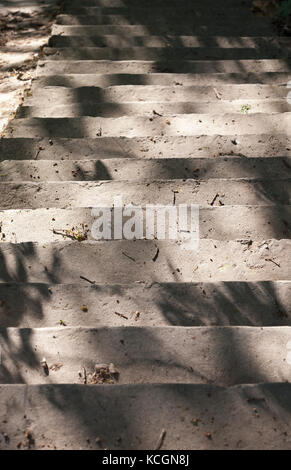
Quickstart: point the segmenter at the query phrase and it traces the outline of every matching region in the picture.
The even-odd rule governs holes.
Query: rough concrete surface
[[[56,1],[17,0],[0,2],[0,30],[5,32],[0,57],[0,130],[6,126],[0,141],[0,449],[214,449],[290,449],[291,310],[290,227],[291,107],[288,97],[291,66],[290,37],[278,36],[269,18],[253,15],[250,0],[146,0],[66,0],[56,7]],[[138,205],[143,218],[149,204],[167,205],[174,211],[183,205],[199,204],[199,244],[191,250],[182,243],[189,227],[177,227],[177,235],[172,241],[142,227],[138,236],[128,232],[100,241],[93,230],[97,208],[109,211],[112,229],[119,219],[112,206],[119,195],[130,211]],[[128,225],[132,213],[126,212],[121,220]],[[166,231],[173,220],[164,217]],[[30,90],[16,111],[29,84]],[[46,42],[37,58],[33,54]]]

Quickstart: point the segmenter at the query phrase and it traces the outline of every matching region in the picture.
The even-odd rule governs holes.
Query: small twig
[[[87,374],[86,369],[87,368],[83,367],[83,372],[84,376],[83,381],[84,384],[87,384]]]
[[[36,160],[38,157],[39,153],[43,150],[45,149],[42,147],[38,147],[38,149],[34,158]]]
[[[41,365],[43,369],[45,375],[48,376],[49,374],[49,370],[48,365],[45,358],[43,358],[41,362]]]
[[[271,262],[277,266],[280,267],[280,264],[276,262],[270,258],[264,260],[267,261]]]
[[[215,94],[217,99],[221,100],[222,98],[222,97],[221,93],[218,92],[216,88],[213,88]]]
[[[163,444],[166,434],[166,430],[164,428],[161,433],[157,443],[155,451],[156,450],[160,450]]]
[[[212,206],[213,206],[216,200],[219,196],[218,192],[214,197],[211,203],[209,204]]]
[[[163,117],[163,115],[154,110],[153,109],[153,114],[159,116],[159,117]]]
[[[157,250],[153,258],[152,259],[152,260],[154,263],[157,259],[159,255],[159,251],[160,251],[158,247],[157,246]]]
[[[128,317],[120,313],[115,311],[114,313],[120,317],[124,318],[124,319],[128,320]]]
[[[122,250],[122,254],[131,260],[135,262],[136,260],[135,259],[124,252]]]
[[[177,204],[176,203],[176,194],[179,192],[176,190],[172,190],[173,194],[173,205]]]
[[[80,279],[84,280],[90,283],[91,284],[95,284],[96,282],[97,281],[92,281],[87,278],[83,276],[80,276]]]

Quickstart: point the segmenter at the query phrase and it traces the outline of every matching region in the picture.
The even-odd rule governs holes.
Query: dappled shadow
[[[24,327],[29,317],[35,321],[40,321],[43,317],[43,303],[48,302],[51,294],[48,285],[42,283],[30,285],[31,272],[34,263],[38,264],[37,247],[32,243],[18,244],[18,245],[2,243],[0,249],[0,339],[2,358],[0,370],[0,379],[1,383],[20,383],[24,381],[21,369],[22,367],[40,369],[40,363],[41,359],[38,354],[33,345],[32,336],[32,331],[28,332],[22,329],[18,329],[19,337],[16,343],[11,340],[9,331],[6,327],[19,326]],[[43,264],[42,269],[47,283],[60,283],[59,273],[60,263],[56,251],[47,261],[47,265]]]
[[[43,303],[48,303],[51,295],[49,284],[71,283],[80,285],[80,276],[87,276],[94,284],[91,289],[102,290],[102,284],[142,281],[152,282],[147,295],[152,297],[148,308],[146,299],[133,299],[137,310],[158,313],[160,324],[176,326],[264,326],[291,325],[286,285],[268,281],[259,283],[235,282],[182,283],[178,268],[171,263],[170,248],[165,256],[163,277],[172,282],[162,283],[155,259],[156,246],[154,241],[138,252],[138,260],[134,259],[130,250],[121,253],[120,244],[109,250],[101,245],[87,251],[86,244],[64,243],[57,246],[43,247],[29,243],[18,245],[3,245],[0,254],[0,298],[1,326],[6,327],[5,315],[9,316],[8,326],[25,326],[25,317],[29,310],[36,323],[44,318]],[[211,25],[205,26],[196,12],[199,21],[177,25],[177,18],[165,13],[162,23],[158,12],[160,34],[166,34],[167,47],[176,48],[176,52],[172,50],[158,50],[158,59],[152,56],[151,73],[226,73],[230,63],[207,64],[207,58],[222,58],[234,61],[231,70],[244,75],[243,79],[232,74],[233,83],[240,79],[248,83],[253,64],[248,66],[236,57],[251,58],[260,54],[259,49],[243,47],[214,50],[213,55],[205,53],[204,48],[220,46],[217,38],[209,39],[208,35],[222,33],[236,35],[251,31],[237,18],[239,25],[229,16],[225,24],[227,13],[218,12],[224,23],[217,26],[217,16],[213,15]],[[113,387],[108,395],[106,387],[88,388],[42,388],[41,392],[48,402],[63,413],[93,441],[101,429],[98,421],[102,421],[102,437],[110,449],[116,446],[113,440],[119,434],[121,423],[126,429],[126,439],[118,445],[122,448],[149,448],[152,442],[138,442],[136,437],[141,425],[135,409],[129,411],[126,400],[123,404],[118,397],[119,390]],[[177,350],[170,341],[167,349],[154,330],[125,329],[120,333],[116,333],[116,341],[110,342],[110,336],[99,342],[94,340],[94,332],[90,333],[90,345],[78,361],[92,367],[99,361],[115,361],[118,368],[118,354],[122,355],[123,368],[136,367],[137,381],[143,382],[138,370],[146,370],[144,381],[159,381],[153,371],[148,375],[151,364],[164,373],[168,367],[171,381],[175,380],[174,374],[181,374],[182,380],[193,382],[215,382],[213,376],[201,371],[204,365],[194,367],[185,360],[185,346]],[[37,141],[24,141],[22,155],[15,155],[15,159],[35,158],[35,145],[44,146],[38,157],[49,159],[53,150],[56,159],[70,158],[78,152],[81,158],[140,156],[135,148],[130,155],[128,143],[123,147],[103,138],[97,143],[82,138],[87,135],[85,122],[65,119],[37,121],[39,135],[49,136],[53,143],[41,138]],[[211,364],[217,370],[225,370],[225,384],[271,380],[270,376],[247,346],[238,342],[233,330],[213,333],[211,344],[214,354]],[[41,374],[41,347],[35,351],[32,329],[20,330],[16,346],[5,329],[0,332],[2,349],[14,364],[11,369],[3,363],[1,367],[1,381],[11,383],[28,383],[27,369]],[[269,183],[273,173],[265,166],[254,166],[250,159],[240,158],[238,178],[258,178],[256,193],[273,205],[279,219],[286,220],[284,209],[280,212],[279,203],[287,203],[289,195],[283,183]],[[175,160],[164,160],[164,169],[148,165],[150,178],[156,179],[159,174],[165,179],[198,179],[212,175],[218,158],[197,169],[194,161],[181,163],[180,153]],[[101,90],[76,87],[73,92],[72,102],[76,102],[81,115],[102,116],[101,108],[107,106],[110,113],[128,114],[121,103],[106,103]],[[180,58],[174,61],[169,60],[185,46],[183,38],[168,39],[168,34],[177,33],[205,34],[205,39],[200,38],[201,58],[204,63],[187,63]],[[113,168],[101,158],[95,162],[89,177],[79,161],[74,162],[79,180],[114,180]],[[175,390],[172,397],[161,389],[159,410],[150,418],[157,420],[164,399],[190,406],[194,416],[201,409],[193,403],[192,392],[185,387]],[[108,84],[147,84],[151,79],[146,75],[118,74],[107,77]],[[270,415],[273,404],[290,412],[286,400],[272,391],[268,393],[271,404],[267,411]],[[125,22],[144,25],[143,16],[133,9],[130,14],[122,12]],[[5,157],[19,149],[19,143],[10,138],[9,144],[3,142]],[[143,27],[148,35],[157,35],[157,22],[153,18]],[[58,86],[71,87],[75,78],[64,76],[58,78]],[[274,228],[280,236],[290,236],[289,226],[284,224]],[[89,417],[84,411],[88,404],[98,405],[98,414]],[[107,40],[101,37],[91,39],[90,46],[107,46]],[[64,362],[72,360],[78,352],[78,347],[63,355]],[[264,52],[266,57],[277,55],[277,46]],[[186,51],[185,58],[197,58],[196,50]],[[258,22],[258,29],[252,32],[257,35],[268,30]],[[279,142],[281,157],[286,157],[286,146]],[[118,414],[112,415],[112,401],[118,404]],[[187,102],[181,112],[194,112]],[[282,158],[269,164],[285,166]],[[227,178],[228,172],[221,168],[220,178]],[[52,45],[62,45],[62,40],[52,39]],[[116,287],[117,297],[122,296],[122,287]],[[41,377],[43,382],[53,382],[52,377]],[[128,38],[120,33],[120,40],[124,45]],[[94,100],[91,113],[86,100]],[[88,51],[87,58],[94,58],[94,51]],[[282,71],[289,62],[282,58]],[[225,235],[221,220],[220,236]],[[143,40],[136,38],[137,46],[142,45]],[[110,58],[118,60],[121,55],[115,54]],[[132,5],[131,1],[123,0],[124,5]],[[56,84],[47,77],[46,84]],[[57,136],[65,140],[53,142]],[[246,439],[246,428],[241,432]],[[127,381],[133,380],[129,373]],[[101,154],[105,142],[105,153]],[[118,334],[122,337],[122,348]],[[257,72],[262,69],[258,63]],[[202,18],[209,19],[208,13]]]

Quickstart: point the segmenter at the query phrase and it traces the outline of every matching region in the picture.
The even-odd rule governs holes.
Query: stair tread
[[[57,326],[62,318],[70,326],[98,327],[105,326],[187,326],[268,326],[291,325],[290,304],[291,296],[290,281],[242,282],[220,282],[168,283],[146,282],[126,284],[91,284],[94,280],[79,279],[75,284],[53,284],[6,282],[0,283],[0,298],[3,303],[1,308],[0,327],[36,328]],[[113,312],[117,312],[126,315],[127,319]],[[87,309],[87,313],[82,311],[83,304]]]
[[[260,178],[273,179],[278,178],[283,179],[288,177],[290,173],[291,163],[290,157],[265,157],[247,158],[240,156],[221,156],[214,158],[194,158],[190,157],[170,158],[160,156],[158,151],[156,158],[104,158],[98,158],[98,151],[96,151],[96,160],[91,155],[82,160],[56,160],[7,160],[0,162],[0,182],[55,181],[90,181],[103,180],[150,181],[154,179],[158,180],[183,179],[238,178]],[[58,144],[54,141],[53,146]],[[39,155],[41,158],[43,150]],[[142,153],[146,155],[147,151]]]
[[[213,134],[228,135],[260,134],[264,133],[275,134],[291,134],[291,126],[290,111],[282,114],[263,113],[243,114],[228,113],[222,114],[200,114],[176,115],[162,116],[148,117],[138,116],[134,117],[124,116],[117,118],[87,117],[65,118],[28,118],[18,119],[9,124],[6,131],[6,136],[11,138],[16,137],[73,137],[77,138],[86,137],[93,138],[99,135],[111,137],[136,137],[163,136],[167,137],[174,136],[215,135]]]
[[[127,181],[100,181],[84,182],[80,181],[56,182],[28,182],[20,183],[0,182],[2,196],[0,204],[0,209],[21,209],[57,207],[61,208],[76,207],[98,207],[103,204],[112,207],[115,198],[122,194],[124,204],[133,204],[138,205],[147,204],[173,204],[174,193],[176,205],[187,204],[211,205],[214,197],[219,194],[223,205],[258,205],[263,206],[267,205],[288,204],[290,200],[290,182],[288,178],[280,179],[266,179],[262,177],[255,179],[227,179],[229,178],[202,180],[193,179],[181,180],[154,180],[150,182],[134,182],[129,185]]]
[[[1,385],[0,389],[3,417],[8,422],[2,427],[11,438],[8,444],[1,443],[1,448],[15,449],[18,443],[25,440],[24,414],[32,429],[36,448],[85,449],[100,449],[100,439],[102,448],[134,450],[139,449],[154,449],[164,428],[166,434],[163,441],[162,450],[193,449],[290,449],[290,384],[276,384],[243,385],[225,389],[214,385],[167,384],[159,385],[103,385],[99,386],[73,385]],[[209,432],[212,439],[206,437]],[[256,418],[257,413],[261,419]]]
[[[265,281],[288,280],[290,276],[290,240],[269,240],[254,241],[251,247],[247,248],[245,243],[240,241],[219,241],[202,239],[199,243],[199,250],[184,250],[177,243],[153,240],[138,240],[134,242],[127,240],[123,240],[92,242],[88,241],[78,242],[56,242],[47,244],[33,243],[14,244],[2,242],[0,248],[3,261],[0,266],[0,282],[22,282],[69,283],[80,282],[80,275],[100,283],[127,283],[140,281],[173,282],[238,281]],[[113,264],[107,260],[114,260]]]
[[[199,213],[200,217],[199,235],[200,239],[228,240],[245,239],[246,245],[250,239],[250,244],[255,240],[274,239],[283,239],[291,236],[291,230],[287,222],[291,217],[291,205],[287,206],[282,205],[259,207],[261,206],[244,206],[200,207]],[[29,209],[0,211],[0,217],[1,231],[0,240],[7,242],[40,242],[47,243],[62,240],[69,240],[76,235],[71,235],[70,231],[79,233],[88,240],[94,240],[92,229],[94,219],[91,208],[55,209]],[[146,207],[142,206],[144,213],[146,212]],[[147,238],[144,231],[143,236]],[[221,220],[225,221],[221,225]]]
[[[284,326],[259,328],[255,327],[166,327],[108,327],[92,328],[68,327],[23,329],[11,328],[0,331],[1,359],[4,367],[0,374],[0,383],[47,383],[52,380],[56,383],[80,383],[78,372],[83,367],[93,372],[95,364],[108,364],[113,363],[119,372],[118,383],[123,384],[134,383],[213,383],[224,386],[230,386],[244,383],[283,382],[289,380],[290,366],[286,361],[288,349],[287,345],[290,340],[291,327]],[[63,365],[59,370],[44,374],[41,363],[44,357],[49,365],[61,361]],[[17,361],[23,342],[26,346],[23,361]],[[26,364],[29,357],[31,364]]]
[[[64,159],[68,161],[85,159],[137,158],[145,160],[149,158],[157,159],[168,158],[179,158],[183,159],[204,157],[215,160],[219,157],[223,158],[224,156],[245,158],[258,157],[262,158],[279,157],[286,157],[291,156],[291,134],[261,134],[247,134],[238,136],[234,134],[225,136],[218,135],[208,136],[203,135],[197,136],[173,136],[169,137],[161,136],[136,138],[116,137],[74,138],[61,138],[53,136],[49,138],[32,138],[26,137],[0,139],[0,152],[1,160],[11,160],[15,161],[26,160],[49,160],[60,161]]]

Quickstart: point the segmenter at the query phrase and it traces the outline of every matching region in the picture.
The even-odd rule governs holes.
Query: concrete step
[[[57,162],[44,160],[7,160],[0,163],[0,182],[63,181],[94,181],[98,180],[127,181],[145,181],[149,182],[156,179],[160,180],[183,179],[191,178],[195,179],[226,178],[240,178],[255,179],[263,177],[269,179],[284,179],[290,175],[291,163],[291,157],[248,158],[238,157],[200,158],[157,158],[153,159],[119,158],[98,159],[98,154],[95,160],[91,159],[83,160],[61,160]]]
[[[290,276],[290,240],[279,240],[255,241],[250,246],[244,241],[216,241],[203,239],[199,241],[199,251],[185,250],[177,242],[152,240],[90,242],[62,241],[48,244],[28,243],[21,244],[1,243],[0,283],[13,282],[71,284],[80,282],[80,275],[101,284],[124,284],[135,283],[139,281],[156,282],[247,281],[267,281],[288,280]]]
[[[90,280],[80,279],[76,284],[0,283],[1,314],[0,319],[0,328],[8,327],[34,328],[60,326],[60,319],[70,326],[98,327],[103,326],[165,326],[169,325],[184,326],[291,326],[290,302],[291,298],[290,281],[242,282],[168,283],[161,284],[153,282],[109,285],[91,284]],[[84,304],[87,312],[82,310]]]
[[[77,15],[73,13],[61,14],[56,17],[56,24],[63,24],[67,25],[78,24],[88,25],[92,24],[97,25],[135,25],[140,24],[147,26],[149,33],[161,28],[166,28],[170,31],[173,27],[175,30],[177,26],[182,28],[189,26],[193,31],[198,26],[203,24],[210,30],[219,26],[224,28],[224,30],[231,29],[235,35],[236,28],[242,31],[251,29],[256,32],[260,29],[273,33],[269,23],[265,18],[253,16],[250,12],[245,14],[239,11],[235,14],[230,13],[230,15],[226,17],[214,14],[210,17],[205,15],[198,16],[188,11],[183,12],[180,8],[175,16],[175,10],[171,10],[171,15],[167,14],[164,15],[155,13],[151,14],[149,10],[140,14],[101,14],[92,10],[87,14],[83,15]]]
[[[154,449],[160,446],[163,450],[250,449],[290,449],[290,397],[291,387],[289,383],[272,384],[245,385],[228,388],[222,388],[215,385],[172,384],[108,385],[93,386],[85,385],[0,385],[0,397],[2,405],[3,430],[9,437],[8,442],[2,438],[0,445],[2,449],[16,449],[20,446],[26,448],[31,445],[27,438],[27,429],[34,440],[33,449],[99,449],[121,450]]]
[[[11,138],[22,137],[87,138],[95,138],[99,136],[110,137],[126,137],[183,136],[216,135],[214,134],[226,135],[263,134],[291,134],[291,125],[290,112],[280,114],[254,113],[249,115],[239,114],[191,114],[174,116],[170,115],[161,117],[125,116],[118,118],[86,117],[68,118],[24,118],[11,121],[6,130],[6,136]]]
[[[229,240],[245,239],[247,244],[255,240],[269,239],[273,238],[278,239],[291,238],[291,228],[288,222],[291,218],[291,206],[278,205],[274,206],[241,206],[201,207],[199,213],[199,233],[200,239]],[[0,211],[0,225],[1,229],[0,240],[13,243],[39,242],[48,243],[62,240],[81,239],[95,240],[92,228],[95,219],[90,208],[58,209],[49,209],[45,208],[30,210],[12,210]],[[123,217],[123,224],[127,221],[129,216]],[[115,222],[115,218],[112,214],[112,227]],[[144,227],[142,236],[147,238]],[[147,209],[143,205],[144,218]],[[165,229],[168,230],[168,222]]]
[[[219,161],[218,157],[230,156],[230,158],[242,157],[249,158],[255,157],[270,158],[284,157],[282,162],[287,171],[290,167],[285,157],[291,156],[291,135],[277,134],[249,134],[238,136],[233,134],[226,136],[217,135],[209,136],[204,135],[171,137],[160,136],[143,138],[112,137],[82,138],[40,138],[30,138],[26,137],[9,139],[10,138],[0,139],[0,160],[50,160],[59,161],[88,160],[132,158],[145,160],[149,159],[192,158],[211,158],[217,167]],[[256,173],[242,175],[238,173],[232,177],[251,177]],[[6,162],[13,174],[14,169],[10,166],[15,164]],[[2,178],[8,177],[6,169]],[[244,169],[248,163],[244,159]],[[54,177],[57,178],[57,172]]]
[[[178,7],[174,0],[165,1],[167,0],[147,0],[143,4],[143,8],[164,8],[169,5],[173,8],[194,8],[199,10],[210,6],[218,9],[218,3],[214,0],[205,0],[202,5],[200,0],[180,0]],[[92,7],[96,6],[101,7],[115,7],[113,8],[120,7],[134,8],[142,6],[141,4],[137,4],[136,0],[83,0],[82,6],[87,6]],[[248,8],[250,5],[250,0],[245,0],[242,4],[242,0],[225,0],[224,6],[229,7],[234,7],[235,5],[240,8]],[[69,0],[71,1],[67,4],[67,8],[77,7],[81,6],[79,0]]]
[[[280,113],[288,113],[291,109],[291,105],[284,99],[266,101],[262,100],[248,100],[248,105],[245,104],[245,100],[201,103],[202,102],[178,102],[166,103],[162,102],[156,103],[117,103],[113,102],[107,103],[93,103],[85,100],[78,103],[59,105],[50,104],[46,107],[42,106],[22,106],[17,113],[17,118],[29,118],[33,117],[48,118],[74,118],[80,116],[87,116],[108,118],[126,116],[155,116],[157,112],[159,115],[190,114],[196,113],[205,114],[224,112],[242,114],[245,106],[249,109],[248,114],[255,113],[267,113],[271,114]]]
[[[186,60],[244,60],[285,59],[290,59],[291,55],[291,49],[286,48],[282,50],[260,50],[249,48],[228,48],[224,49],[219,47],[214,48],[188,47],[181,46],[175,47],[135,47],[127,48],[97,47],[93,46],[87,47],[43,47],[43,54],[51,60],[115,60],[120,61],[129,60],[154,61],[173,60],[177,57]]]
[[[114,8],[110,7],[86,6],[70,7],[64,10],[61,15],[61,21],[68,21],[68,17],[93,17],[105,23],[107,23],[111,17],[112,24],[122,24],[124,20],[131,21],[132,24],[148,24],[150,28],[153,24],[167,21],[171,24],[175,19],[180,22],[183,20],[191,21],[195,24],[197,20],[210,25],[224,20],[224,24],[243,22],[244,23],[253,22],[258,19],[258,24],[263,24],[265,25],[269,23],[269,18],[255,15],[247,8],[243,9],[239,9],[231,3],[227,9],[228,15],[226,16],[224,10],[213,5],[211,17],[209,14],[209,6],[201,7],[197,5],[197,9],[192,5],[174,8],[174,4],[170,9],[160,5],[148,7],[144,4],[127,7]],[[153,22],[149,22],[152,18]]]
[[[164,36],[150,35],[122,37],[115,35],[87,36],[78,36],[70,34],[71,28],[61,27],[58,25],[53,25],[53,34],[49,40],[50,47],[105,47],[118,48],[141,47],[153,47],[158,48],[175,47],[202,48],[205,52],[206,48],[216,49],[220,48],[226,53],[225,49],[239,49],[252,51],[257,50],[262,52],[271,51],[280,51],[284,53],[281,49],[290,47],[290,38],[282,36],[270,38],[271,37],[253,37],[205,36],[201,37],[197,36],[184,36],[162,35]]]
[[[34,84],[32,97],[26,98],[24,105],[39,105],[40,98],[44,106],[60,104],[70,104],[74,102],[87,101],[93,101],[96,103],[104,103],[109,102],[124,103],[142,101],[159,103],[164,102],[178,103],[181,102],[210,102],[224,101],[259,100],[270,101],[281,99],[287,100],[288,89],[284,86],[260,85],[252,84],[248,85],[244,84],[221,85],[214,89],[213,86],[168,86],[146,85],[136,85],[110,86],[106,88],[90,86],[72,88],[57,86],[42,87],[37,80]]]
[[[252,84],[256,86],[260,84],[264,85],[286,87],[289,79],[290,74],[283,72],[247,73],[224,73],[182,74],[161,73],[141,74],[136,73],[130,74],[125,73],[119,74],[98,74],[66,73],[59,75],[54,75],[52,68],[56,63],[54,62],[43,62],[37,69],[37,79],[33,81],[33,90],[39,87],[56,86],[77,88],[82,87],[99,87],[104,88],[112,86],[138,85],[157,86],[203,86],[208,87],[217,85],[222,86],[231,85]]]
[[[260,206],[286,204],[290,204],[290,178],[278,179],[267,179],[263,177],[256,179],[218,179],[154,180],[150,182],[135,181],[130,184],[126,181],[116,181],[32,182],[23,183],[15,182],[0,182],[1,197],[0,210],[19,209],[87,207],[113,206],[115,198],[122,194],[123,204],[143,205],[160,203],[164,205],[185,204],[213,205],[214,197],[216,205],[256,205]]]
[[[112,9],[100,10],[100,7],[80,7],[78,8],[71,7],[66,11],[59,14],[56,19],[57,24],[66,23],[69,21],[85,22],[94,20],[102,24],[123,24],[124,21],[132,22],[128,24],[148,24],[150,27],[156,24],[167,22],[171,24],[176,18],[176,22],[182,22],[185,20],[194,24],[203,19],[210,25],[216,22],[222,22],[224,18],[226,25],[229,21],[238,22],[240,18],[242,21],[247,20],[253,23],[257,20],[258,24],[268,24],[268,20],[262,16],[253,15],[252,11],[231,8],[229,11],[229,16],[223,18],[224,9],[213,9],[213,15],[207,15],[207,8],[195,11],[195,8],[181,8],[180,4],[177,8],[163,8],[159,7],[153,8],[117,9]]]
[[[290,72],[291,61],[286,59],[266,59],[262,60],[215,60],[217,61],[200,60],[180,60],[136,61],[123,61],[71,60],[52,60],[40,61],[38,64],[42,75],[73,74],[119,74],[123,73],[128,74],[175,73],[180,74],[191,73],[205,74],[222,73],[237,73],[245,75],[247,73],[284,72]]]
[[[232,22],[227,25],[225,22],[217,22],[210,24],[205,21],[203,23],[199,20],[195,22],[191,21],[178,23],[173,21],[164,23],[160,21],[152,26],[149,24],[139,24],[139,21],[134,24],[100,24],[94,19],[84,18],[80,24],[74,16],[66,22],[64,20],[59,26],[69,26],[79,28],[79,35],[82,30],[86,34],[93,35],[108,35],[115,34],[136,36],[143,35],[186,35],[190,36],[194,35],[221,36],[270,36],[271,39],[277,35],[273,26],[265,22],[249,21],[245,24],[239,22],[235,23]]]
[[[228,48],[224,49],[219,47],[214,48],[190,47],[134,47],[128,48],[96,47],[92,46],[88,47],[43,47],[43,54],[51,60],[106,60],[127,61],[129,60],[152,61],[175,60],[176,57],[186,60],[251,60],[278,59],[282,60],[283,58],[290,59],[291,55],[291,49],[275,50],[270,49],[265,51],[249,48]]]
[[[158,327],[101,327],[97,328],[65,327],[60,326],[53,328],[28,329],[8,328],[0,329],[1,360],[0,383],[48,384],[52,383],[83,383],[84,379],[79,377],[79,371],[85,368],[90,382],[90,373],[94,372],[95,364],[113,364],[119,372],[118,376],[109,376],[105,382],[124,384],[163,383],[188,383],[207,384],[212,383],[223,386],[231,386],[245,383],[280,382],[288,381],[290,377],[290,364],[286,361],[288,352],[287,345],[290,341],[291,327]],[[63,364],[57,371],[49,370],[47,375],[40,363],[45,358],[48,368],[56,364]]]
[[[125,3],[121,6],[101,6],[97,3],[90,5],[82,5],[78,2],[72,3],[71,2],[63,6],[63,11],[71,15],[88,15],[93,14],[101,16],[104,15],[114,15],[135,16],[141,19],[145,16],[150,14],[155,17],[163,15],[169,17],[190,14],[194,17],[200,17],[205,16],[209,21],[209,4],[207,1],[205,4],[188,2],[188,4],[184,2],[181,9],[180,5],[171,4],[171,8],[165,8],[165,4],[157,3],[146,4],[145,2],[141,3]],[[238,10],[243,15],[255,18],[248,5],[239,4],[239,10],[237,5],[232,2],[227,4],[227,10],[229,14],[238,16]],[[211,6],[213,16],[222,17],[226,12],[216,3],[212,3]]]

